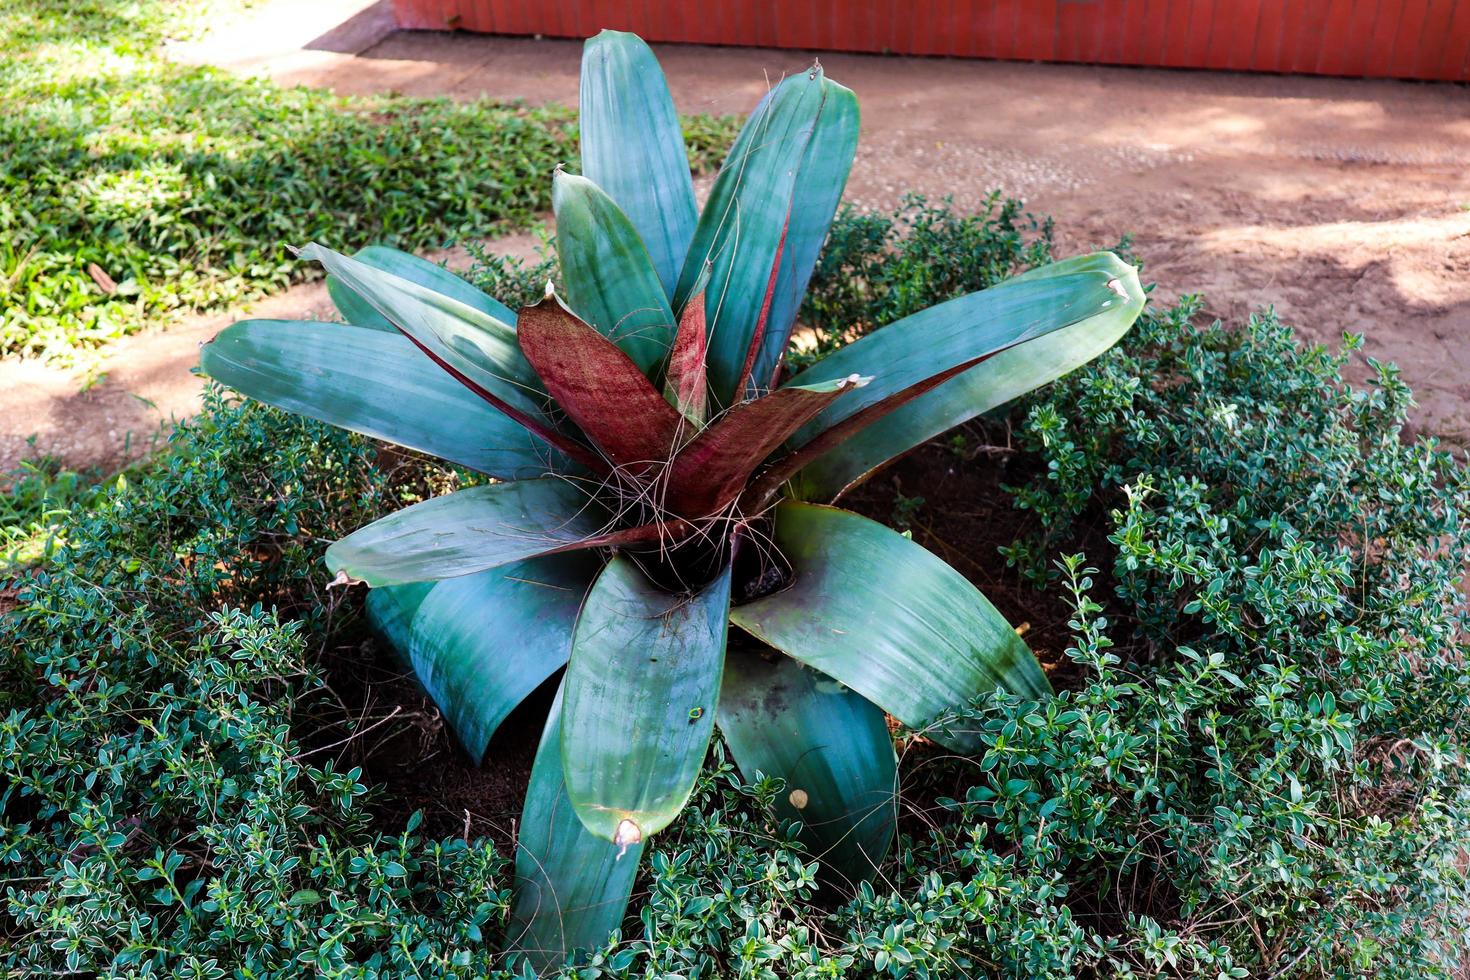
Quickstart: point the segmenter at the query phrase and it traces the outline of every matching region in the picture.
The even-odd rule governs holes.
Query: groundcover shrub
[[[959,758],[901,732],[900,839],[877,880],[849,896],[828,891],[775,806],[785,786],[740,780],[717,743],[681,817],[649,845],[621,935],[578,971],[577,976],[1452,976],[1465,938],[1463,723],[1467,694],[1461,589],[1468,485],[1462,467],[1428,443],[1401,440],[1409,394],[1387,366],[1363,389],[1341,383],[1342,355],[1300,345],[1268,314],[1232,329],[1193,323],[1194,305],[1151,311],[1119,349],[967,433],[973,443],[1015,432],[1015,455],[960,460],[946,443],[919,452],[963,468],[1004,466],[1022,510],[1011,558],[1042,584],[1034,601],[1066,596],[1073,625],[1046,655],[1060,696],[1047,702],[987,697],[952,722],[978,732],[984,749]],[[404,503],[463,484],[468,476],[391,455],[327,427],[216,396],[160,460],[78,518],[51,564],[1,593],[0,850],[4,865],[7,970],[171,976],[495,976],[512,883],[509,852],[477,837],[428,838],[415,818],[387,827],[375,816],[393,803],[356,768],[354,718],[322,665],[388,657],[363,634],[358,595],[325,590],[318,562],[329,540]]]
[[[1069,656],[1088,668],[1067,724],[994,709],[986,726],[997,733],[989,785],[970,791],[969,804],[1051,865],[1092,867],[1095,887],[1145,889],[1144,910],[1176,935],[1148,923],[1137,947],[1149,963],[1200,967],[1227,959],[1273,975],[1451,976],[1466,937],[1464,729],[1470,686],[1466,671],[1464,570],[1470,539],[1466,469],[1431,440],[1406,442],[1402,432],[1413,398],[1394,367],[1371,360],[1372,380],[1362,389],[1343,384],[1340,373],[1363,339],[1347,336],[1340,352],[1299,344],[1268,310],[1237,330],[1192,324],[1200,303],[1189,298],[1146,319],[1125,346],[1049,389],[1023,416],[1022,446],[1045,465],[1044,475],[1016,488],[1016,503],[1039,516],[1040,529],[1008,550],[1013,561],[1077,594],[1077,641]],[[1050,565],[1049,555],[1094,521],[1107,535],[1091,534],[1105,589],[1078,558]]]
[[[391,492],[368,447],[323,427],[245,406],[227,407],[215,393],[200,420],[180,428],[167,455],[125,490],[114,491],[69,529],[68,542],[49,567],[4,594],[0,801],[0,857],[6,870],[6,963],[10,969],[207,977],[247,967],[254,975],[341,970],[346,963],[415,963],[411,951],[432,938],[428,968],[471,942],[476,922],[495,914],[501,860],[493,852],[451,844],[421,848],[409,828],[396,840],[369,836],[356,771],[335,767],[332,752],[309,753],[295,729],[327,734],[345,721],[307,647],[325,636],[333,605],[315,580],[316,535],[383,507]],[[448,915],[430,921],[419,912],[425,902]]]

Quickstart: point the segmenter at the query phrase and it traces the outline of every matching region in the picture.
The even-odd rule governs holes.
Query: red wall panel
[[[774,0],[457,0],[393,0],[397,21],[402,28],[467,30],[502,34],[586,37],[605,27],[634,31],[652,41],[1136,65],[1470,81],[1470,0],[802,0],[777,4]]]

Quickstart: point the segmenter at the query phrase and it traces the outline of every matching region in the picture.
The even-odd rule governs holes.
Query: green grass
[[[213,310],[281,288],[315,273],[292,258],[287,248],[316,238],[348,250],[374,241],[419,250],[527,224],[549,206],[549,173],[556,164],[577,159],[575,115],[569,109],[389,96],[348,98],[169,63],[158,51],[164,38],[197,31],[208,8],[197,0],[69,3],[9,0],[0,13],[0,214],[0,353],[69,357],[86,348],[185,312]],[[733,118],[695,117],[689,120],[692,165],[711,170],[735,132]]]
[[[42,457],[25,461],[9,477],[11,488],[0,497],[0,573],[49,560],[64,542],[60,528],[68,518],[86,509],[109,489],[123,489],[126,485],[126,476],[122,474],[106,479],[99,473],[85,473],[64,468],[53,457]]]

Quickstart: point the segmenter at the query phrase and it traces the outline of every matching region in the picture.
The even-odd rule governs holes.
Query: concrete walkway
[[[1462,86],[831,54],[820,54],[827,72],[859,93],[865,132],[847,198],[861,207],[891,207],[909,190],[974,207],[996,186],[1056,220],[1062,255],[1113,244],[1128,231],[1161,300],[1203,291],[1213,312],[1234,319],[1270,303],[1314,340],[1334,341],[1344,330],[1367,332],[1370,355],[1398,361],[1419,395],[1421,428],[1470,445],[1470,90]],[[386,92],[576,103],[579,43],[498,37],[393,31],[385,2],[273,0],[198,44],[176,48],[176,58],[348,93]],[[114,458],[124,433],[188,410],[198,383],[187,374],[197,341],[234,317],[222,316],[164,336],[136,338],[118,346],[107,382],[78,397],[33,366],[0,365],[0,466],[6,465],[31,431],[74,464]],[[773,79],[808,65],[815,53],[687,46],[657,47],[681,111],[746,113]],[[114,408],[104,436],[78,441],[77,432],[88,425],[89,399]],[[286,308],[319,300],[308,288],[271,301]],[[150,398],[162,411],[122,411],[135,393]],[[30,392],[15,392],[12,378],[24,378]]]

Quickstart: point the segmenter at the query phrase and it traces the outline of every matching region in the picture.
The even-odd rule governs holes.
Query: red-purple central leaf
[[[811,386],[782,388],[764,397],[735,406],[725,416],[701,432],[675,458],[671,466],[665,500],[669,509],[688,518],[704,517],[717,512],[738,498],[756,468],[798,429],[845,391],[866,383],[867,379],[855,376]]]
[[[695,424],[702,425],[704,421],[707,389],[706,372],[707,339],[706,326],[705,293],[701,291],[689,300],[681,316],[667,371],[665,388],[679,412]]]
[[[687,424],[627,356],[614,343],[565,308],[553,295],[520,311],[516,330],[521,349],[555,401],[616,466],[633,475],[641,475],[667,461],[682,426]]]
[[[761,349],[781,266],[781,261],[790,224],[790,204],[787,213],[777,245],[759,316],[752,335],[736,389],[736,396],[752,396],[758,393],[751,390],[751,373],[758,354]]]

